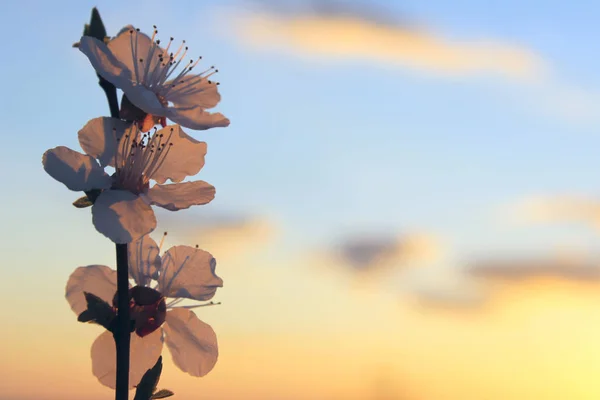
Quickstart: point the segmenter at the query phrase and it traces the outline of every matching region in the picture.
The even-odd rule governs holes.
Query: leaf
[[[90,23],[84,25],[83,36],[90,36],[107,43],[107,32],[97,8],[94,7],[91,14]],[[115,86],[97,74],[96,74],[99,80],[99,84],[104,91],[108,101],[111,114],[111,117],[115,118],[119,118],[119,110],[117,94]],[[75,43],[72,47],[78,47],[80,43]]]
[[[79,198],[72,203],[76,208],[84,208],[92,206],[93,204],[90,200],[88,196],[87,195]]]
[[[145,373],[140,382],[137,386],[135,395],[134,400],[148,400],[152,399],[153,394],[156,390],[160,377],[162,370],[162,356],[160,356],[157,361],[155,365]]]
[[[107,33],[104,25],[97,8],[93,7],[91,15],[90,24],[85,24],[83,36],[90,36],[95,38],[99,40],[103,40],[107,35]]]
[[[162,389],[152,395],[150,399],[160,399],[169,397],[175,395],[173,394],[175,393],[170,390],[166,389]]]
[[[89,322],[99,324],[111,332],[111,323],[116,316],[115,310],[106,302],[92,293],[84,292],[87,304],[87,309],[78,316],[78,322]]]
[[[74,202],[73,203],[74,206],[78,208],[85,208],[91,206],[102,192],[102,190],[100,189],[93,189],[85,192],[86,196],[81,197]]]

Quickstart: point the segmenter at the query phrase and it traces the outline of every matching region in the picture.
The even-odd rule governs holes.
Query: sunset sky
[[[157,24],[160,36],[186,40],[193,58],[202,55],[206,66],[216,65],[222,100],[217,109],[232,120],[229,128],[189,133],[209,144],[206,165],[197,177],[216,186],[218,196],[208,205],[174,213],[159,210],[155,239],[168,230],[167,245],[197,245],[215,255],[224,285],[214,298],[223,304],[199,309],[196,314],[215,329],[219,342],[219,362],[208,376],[196,379],[178,370],[164,351],[165,367],[159,386],[175,391],[175,399],[256,400],[491,400],[600,399],[600,156],[600,57],[597,49],[599,3],[530,0],[489,3],[474,0],[442,1],[191,0],[174,2],[140,1],[19,1],[3,7],[0,23],[6,54],[0,68],[3,78],[2,116],[5,139],[0,149],[0,164],[4,173],[0,237],[4,254],[0,342],[0,400],[109,399],[115,395],[91,374],[90,346],[102,328],[78,323],[64,297],[65,282],[76,267],[94,264],[114,265],[114,245],[93,229],[89,209],[76,209],[70,204],[79,196],[45,174],[40,161],[44,150],[63,144],[78,150],[77,131],[91,118],[109,114],[106,100],[86,57],[73,47],[96,5],[111,36],[128,23],[148,32]]]

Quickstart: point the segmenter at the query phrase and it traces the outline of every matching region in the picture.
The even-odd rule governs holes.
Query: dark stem
[[[128,400],[129,382],[130,348],[131,329],[130,329],[128,252],[127,248],[127,244],[116,244],[117,278],[117,288],[118,306],[116,321],[116,325],[113,331],[116,349],[116,385],[115,400]],[[83,35],[93,37],[103,42],[107,35],[105,27],[97,9],[94,7],[91,14],[90,23],[85,25]],[[100,88],[104,90],[110,110],[111,117],[115,118],[119,118],[119,108],[116,87],[98,74]],[[93,202],[95,200],[88,194],[89,199]]]
[[[113,333],[116,346],[116,387],[115,400],[128,400],[129,382],[130,348],[130,342],[131,332],[130,325],[128,259],[127,244],[116,244],[117,276],[117,290],[118,304],[116,329]]]
[[[115,118],[119,118],[119,109],[117,93],[116,87],[105,79],[98,75],[99,81],[99,86],[104,90],[109,106],[111,117]]]

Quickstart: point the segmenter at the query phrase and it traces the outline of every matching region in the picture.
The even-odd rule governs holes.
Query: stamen
[[[165,258],[168,260],[163,259],[163,270],[161,275],[163,279],[162,280],[161,288],[163,293],[169,293],[171,286],[178,275],[182,271],[190,257],[188,256],[185,258],[177,270],[173,275],[168,283],[165,286],[166,273],[170,265],[173,261],[169,253],[167,253]],[[165,261],[167,265],[165,267]]]
[[[195,308],[220,305],[223,303],[219,302],[209,301],[211,302],[196,305],[178,306],[177,308],[193,309]],[[173,308],[178,304],[185,300],[185,298],[177,298],[172,301],[166,304],[166,308],[169,309],[169,308]]]
[[[177,298],[168,303],[166,305],[167,308],[173,307],[175,305],[180,303],[185,299],[181,298]]]
[[[144,72],[141,84],[146,85],[149,83],[148,76],[149,70],[152,63],[153,58],[156,47],[157,47],[154,42],[154,37],[157,31],[155,31],[152,38],[150,47],[146,58],[147,62],[144,71]]]
[[[164,162],[173,143],[170,142],[170,140],[174,132],[174,128],[171,128],[169,136],[164,144],[162,149],[159,148],[159,154],[153,159],[151,164],[147,166],[146,170],[146,174],[149,178],[153,176],[160,168]],[[166,151],[164,151],[161,158],[160,152],[166,144],[167,141],[169,144]],[[160,136],[162,137],[162,133]]]
[[[137,55],[137,33],[136,31],[135,38],[135,46],[133,43],[133,30],[130,30],[130,42],[132,50],[132,57],[134,68],[135,77],[136,81],[139,81],[139,74],[136,60],[137,60],[138,56]]]
[[[167,236],[167,232],[165,231],[161,239],[159,246],[159,253],[161,252],[163,244],[164,244],[165,237]]]
[[[202,307],[213,306],[220,305],[223,303],[219,302],[216,303],[212,301],[211,302],[203,304],[194,305],[186,306],[181,306],[178,308],[192,309]]]

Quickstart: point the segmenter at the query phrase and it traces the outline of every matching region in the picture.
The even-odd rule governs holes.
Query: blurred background
[[[166,351],[161,386],[175,391],[175,399],[346,400],[600,399],[600,240],[599,154],[600,144],[600,58],[596,49],[600,5],[592,2],[436,0],[278,1],[37,1],[3,2],[0,23],[5,53],[0,69],[2,77],[0,166],[3,172],[0,240],[2,253],[0,400],[111,399],[114,395],[91,375],[90,345],[103,328],[78,323],[63,296],[67,278],[76,267],[92,264],[114,265],[114,245],[94,230],[89,209],[76,209],[70,204],[79,196],[45,174],[40,161],[43,151],[61,144],[78,149],[76,132],[90,119],[110,112],[88,59],[70,45],[79,39],[92,7],[97,5],[110,36],[129,23],[147,32],[157,24],[160,36],[187,40],[190,54],[217,66],[222,100],[217,109],[232,119],[231,127],[193,134],[208,143],[207,164],[197,177],[217,187],[217,198],[208,205],[174,213],[159,211],[155,239],[168,230],[167,245],[197,245],[215,255],[225,286],[213,299],[222,305],[197,309],[197,315],[216,330],[221,357],[212,373],[196,379],[177,370]]]

